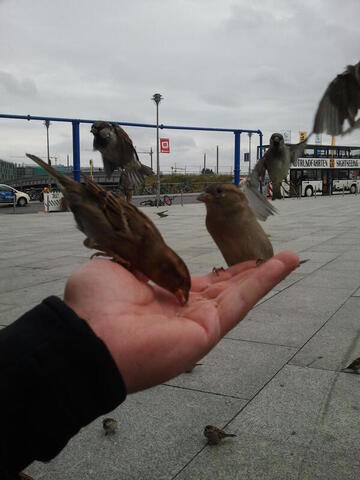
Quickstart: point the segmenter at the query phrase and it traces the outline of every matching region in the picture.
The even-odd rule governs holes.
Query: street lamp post
[[[156,105],[156,150],[157,170],[156,174],[157,180],[157,185],[156,202],[158,208],[160,201],[160,172],[159,151],[159,104],[163,98],[161,94],[157,93],[155,93],[152,98]]]
[[[44,124],[45,124],[47,132],[47,157],[48,165],[51,165],[51,163],[49,151],[49,130],[50,122],[49,120],[45,120]]]

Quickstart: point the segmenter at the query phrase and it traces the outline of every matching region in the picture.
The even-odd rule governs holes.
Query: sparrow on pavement
[[[106,435],[113,433],[114,433],[117,427],[117,421],[114,419],[109,417],[104,419],[103,419],[102,423],[105,434]]]
[[[207,425],[204,430],[204,435],[208,440],[208,444],[211,445],[216,445],[223,439],[227,437],[236,437],[236,435],[234,434],[229,434],[227,433],[223,430],[217,427],[211,425]]]

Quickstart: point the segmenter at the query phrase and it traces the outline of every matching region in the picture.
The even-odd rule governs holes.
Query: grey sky
[[[293,141],[298,141],[298,130],[310,131],[315,108],[329,81],[347,65],[360,61],[360,2],[356,0],[251,0],[101,0],[64,0],[57,2],[42,0],[0,0],[0,113],[44,115],[155,123],[155,107],[151,99],[152,93],[159,92],[165,97],[160,106],[160,123],[217,127],[261,128],[266,143],[272,132],[291,128]],[[205,151],[210,166],[214,164],[216,144],[220,146],[220,161],[230,169],[233,159],[233,134],[222,134],[163,131],[160,136],[170,137],[172,154],[162,155],[161,163],[164,170],[175,164],[199,169]],[[45,156],[46,150],[45,128],[40,122],[10,121],[0,119],[0,158],[22,163],[25,150]],[[50,127],[51,153],[65,164],[67,154],[72,152],[70,125],[54,124]],[[92,157],[97,165],[101,164],[99,153],[92,152],[92,137],[89,124],[81,127],[81,162],[85,166]],[[139,150],[155,148],[155,130],[126,128]],[[359,132],[340,139],[336,143],[360,145]],[[248,137],[242,134],[242,152],[247,151]],[[142,160],[149,164],[149,157],[142,155]],[[258,141],[253,138],[253,153]],[[324,136],[323,143],[329,142],[329,137]]]

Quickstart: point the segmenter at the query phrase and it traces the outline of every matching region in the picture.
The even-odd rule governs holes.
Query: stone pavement
[[[276,203],[279,213],[264,224],[276,251],[289,248],[309,260],[269,293],[235,329],[230,332],[191,374],[183,374],[166,384],[131,396],[111,414],[120,423],[116,435],[104,437],[100,419],[83,429],[53,461],[47,464],[36,463],[26,470],[36,479],[49,480],[91,479],[95,480],[246,479],[256,480],[323,479],[358,479],[360,470],[359,442],[360,376],[343,373],[339,370],[360,354],[360,197],[347,195],[329,198],[287,199]],[[2,274],[0,278],[0,325],[6,326],[50,294],[61,295],[67,276],[90,255],[81,245],[83,235],[75,229],[72,214],[55,213],[48,215],[5,215],[0,218],[0,265]],[[159,219],[152,208],[145,209],[159,227],[167,241],[185,260],[193,273],[204,273],[225,263],[204,227],[204,205],[197,204],[169,207],[169,218]],[[215,447],[207,446],[202,433],[204,426],[210,422],[238,435]]]

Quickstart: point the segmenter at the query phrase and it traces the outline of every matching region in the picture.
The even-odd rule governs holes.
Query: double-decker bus
[[[288,178],[288,182],[291,188],[284,183],[284,196],[288,190],[290,196],[306,196],[310,197],[317,194],[330,195],[339,192],[344,192],[355,193],[360,192],[360,147],[352,146],[318,145],[307,145],[304,154],[291,166]],[[269,146],[263,146],[264,153]],[[258,159],[259,157],[259,146],[258,148]]]

